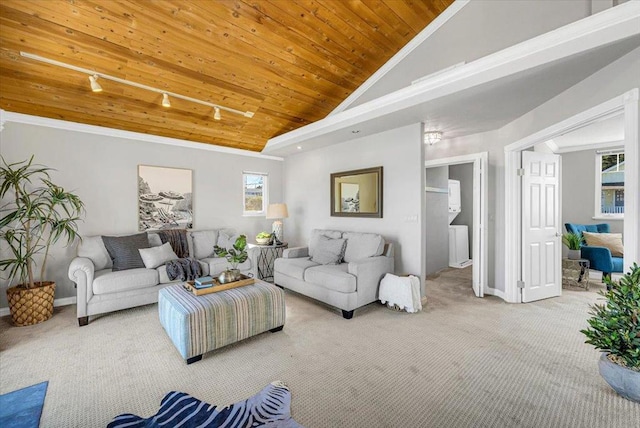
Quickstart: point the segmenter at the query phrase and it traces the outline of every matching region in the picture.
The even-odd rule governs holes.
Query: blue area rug
[[[258,393],[246,400],[231,405],[220,410],[216,410],[216,406],[201,401],[185,393],[173,391],[169,393],[162,399],[160,410],[153,416],[149,418],[144,418],[131,414],[118,415],[106,428],[126,428],[189,427],[201,427],[212,428],[216,427],[239,428],[249,427],[278,428],[304,428],[291,418],[290,411],[291,396],[287,387],[281,382],[273,382]]]
[[[0,395],[0,427],[5,428],[29,428],[33,427],[38,428],[39,426],[43,406],[48,385],[47,381],[15,391]]]

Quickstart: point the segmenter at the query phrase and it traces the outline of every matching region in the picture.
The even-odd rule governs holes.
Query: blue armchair
[[[601,247],[587,246],[583,238],[581,249],[581,257],[590,261],[590,268],[595,270],[602,271],[604,276],[609,276],[613,272],[623,272],[623,257],[615,257],[611,255],[611,251],[605,247]],[[565,227],[568,232],[580,234],[583,232],[602,233],[610,233],[610,228],[609,224],[603,224],[583,225],[579,224],[565,223]]]

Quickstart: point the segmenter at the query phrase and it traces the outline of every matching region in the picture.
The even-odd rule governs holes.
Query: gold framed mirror
[[[358,217],[383,218],[383,166],[370,168],[341,172],[331,174],[331,216],[346,217]]]

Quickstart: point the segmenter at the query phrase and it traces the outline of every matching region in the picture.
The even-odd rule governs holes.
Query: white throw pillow
[[[179,259],[171,247],[169,241],[160,246],[143,249],[139,249],[140,255],[146,268],[153,269],[158,267],[164,264],[169,261]]]

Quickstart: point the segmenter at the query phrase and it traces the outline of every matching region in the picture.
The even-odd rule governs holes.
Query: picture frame
[[[189,229],[193,227],[193,170],[189,169],[146,165],[139,164],[138,169],[138,231],[144,231],[183,228]]]
[[[331,212],[330,216],[343,217],[383,218],[383,166],[369,168],[333,173],[330,176],[331,184],[330,188]]]

